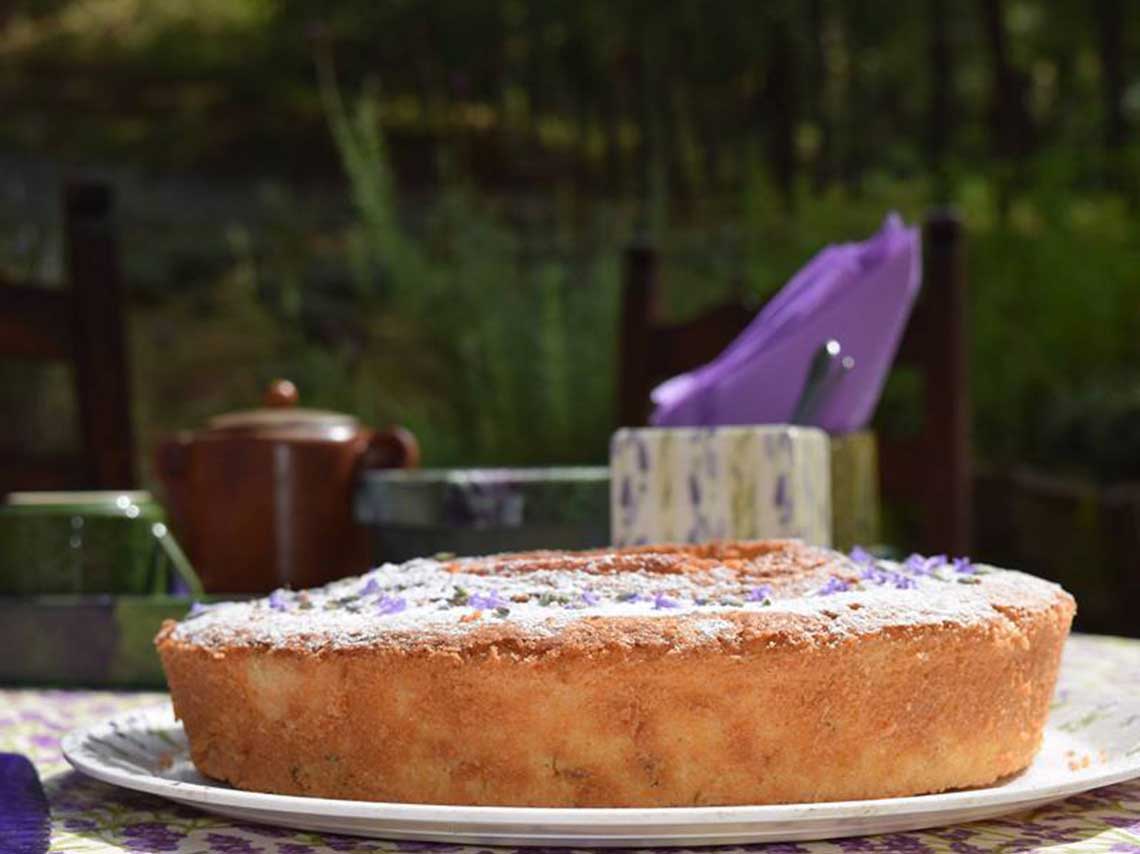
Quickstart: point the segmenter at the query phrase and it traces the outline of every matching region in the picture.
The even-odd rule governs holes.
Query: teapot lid
[[[361,427],[354,416],[332,411],[297,407],[299,396],[296,386],[286,378],[272,381],[264,394],[262,408],[227,413],[210,418],[207,422],[209,432],[236,432],[271,435],[275,438],[316,438],[342,440],[351,439]]]

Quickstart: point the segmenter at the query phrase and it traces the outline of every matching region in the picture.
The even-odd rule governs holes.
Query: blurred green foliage
[[[1119,478],[1140,455],[1130,401],[1140,375],[1140,151],[1135,135],[1140,96],[1135,60],[1140,36],[1127,0],[888,4],[879,0],[709,4],[692,0],[665,3],[349,0],[326,9],[280,0],[169,2],[153,0],[19,2],[0,17],[1,152],[125,167],[123,237],[131,279],[137,403],[144,440],[258,399],[261,386],[276,374],[295,379],[306,403],[354,411],[370,422],[402,421],[421,434],[429,464],[601,461],[614,419],[614,359],[621,252],[631,239],[653,238],[665,254],[667,310],[679,319],[734,293],[763,301],[824,244],[867,236],[893,207],[915,222],[931,204],[956,204],[968,225],[975,435],[980,455],[995,463],[1030,461]],[[58,248],[50,228],[28,231],[29,198],[0,192],[0,264],[19,273],[45,271]],[[881,417],[905,420],[913,384],[898,376],[888,390]],[[184,183],[166,193],[148,191],[149,178],[175,175]],[[51,421],[58,396],[40,395],[39,420]],[[24,183],[0,164],[0,189]]]

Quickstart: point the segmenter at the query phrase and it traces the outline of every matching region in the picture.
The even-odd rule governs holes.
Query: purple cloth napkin
[[[888,214],[879,232],[865,242],[841,244],[823,249],[772,298],[743,332],[715,360],[691,372],[667,380],[651,393],[656,409],[650,421],[656,426],[707,426],[788,422],[799,396],[813,355],[825,341],[833,337],[841,342],[843,354],[855,357],[855,367],[828,398],[816,418],[816,425],[836,434],[863,428],[872,417],[921,282],[921,243],[919,229],[905,226],[897,213]]]
[[[26,757],[18,754],[0,753],[0,850],[6,854],[42,854],[48,850],[50,837],[50,815],[49,806],[36,769]]]

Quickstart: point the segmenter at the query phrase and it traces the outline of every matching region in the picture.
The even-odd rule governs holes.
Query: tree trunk
[[[1104,181],[1110,188],[1130,181],[1130,176],[1123,161],[1123,151],[1127,138],[1128,128],[1122,104],[1125,90],[1124,49],[1124,30],[1126,23],[1122,0],[1100,0],[1096,7],[1099,30],[1100,45],[1102,96],[1104,100],[1104,134],[1105,160]]]
[[[998,179],[999,206],[1003,216],[1008,212],[1012,184],[1019,171],[1017,162],[1033,150],[1032,125],[1025,102],[1025,81],[1011,62],[1005,23],[1005,0],[981,0],[982,22],[990,52],[992,79],[992,89],[989,119],[992,149],[1002,173]]]
[[[929,105],[927,147],[928,163],[936,182],[936,194],[941,199],[947,193],[945,159],[946,151],[951,149],[954,126],[953,79],[953,57],[949,37],[948,0],[929,0],[928,13],[930,42],[929,47],[931,96]]]
[[[766,128],[766,153],[771,176],[788,207],[793,207],[796,164],[795,159],[795,138],[798,98],[795,53],[792,44],[792,37],[786,21],[776,19],[772,23],[766,79],[760,105],[762,125]]]
[[[1096,7],[1100,32],[1100,48],[1105,116],[1105,145],[1111,151],[1123,148],[1127,132],[1126,122],[1122,106],[1125,83],[1123,48],[1125,19],[1121,0],[1100,0]]]
[[[828,107],[828,84],[829,80],[824,45],[826,25],[822,0],[808,0],[808,16],[811,76],[811,88],[808,94],[811,117],[819,132],[819,144],[813,169],[813,187],[818,192],[823,190],[831,180],[831,155],[832,131]]]
[[[1026,155],[1034,149],[1034,126],[1027,107],[1027,76],[1014,66],[1009,56],[1009,48],[1005,25],[1005,0],[982,0],[985,11],[985,20],[991,52],[995,87],[993,108],[999,156],[1014,157]]]
[[[619,80],[609,88],[601,100],[605,142],[605,160],[603,172],[607,186],[619,196],[624,196],[629,190],[628,183],[624,167],[625,159],[622,151],[620,139],[620,130],[624,113],[621,104],[624,100],[621,93],[624,89],[623,82]]]
[[[859,23],[865,19],[867,9],[862,0],[850,0],[845,22],[848,58],[848,76],[845,103],[847,144],[843,154],[843,177],[852,193],[856,196],[861,195],[866,161],[867,105],[859,59],[859,53],[863,41],[859,36]]]

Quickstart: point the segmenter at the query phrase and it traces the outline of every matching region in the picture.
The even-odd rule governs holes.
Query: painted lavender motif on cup
[[[620,546],[656,542],[698,542],[728,538],[795,537],[823,547],[831,544],[830,453],[828,437],[822,430],[785,425],[764,425],[749,427],[622,429],[611,439],[611,523],[613,543]]]

